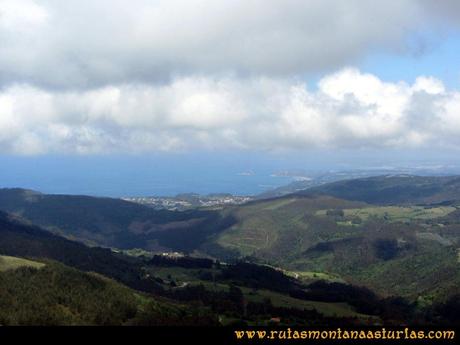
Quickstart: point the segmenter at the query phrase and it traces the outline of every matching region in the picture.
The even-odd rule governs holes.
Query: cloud
[[[377,50],[398,54],[419,53],[425,36],[459,25],[458,1],[404,0],[390,2],[359,0],[231,0],[134,0],[129,2],[122,0],[0,0],[0,152],[18,154],[75,153],[79,154],[189,150],[196,148],[220,149],[227,148],[276,150],[327,147],[348,147],[459,146],[460,123],[457,111],[460,106],[460,92],[446,89],[442,82],[428,76],[420,76],[413,84],[384,82],[377,77],[347,67]],[[315,88],[306,86],[304,77],[324,75]]]
[[[403,53],[409,49],[407,38],[412,33],[423,33],[427,26],[431,29],[443,25],[441,19],[448,18],[455,19],[458,7],[457,1],[402,0],[389,2],[360,0],[343,1],[339,0],[234,0],[230,1],[184,0],[100,0],[96,1],[88,0],[0,0],[0,85],[6,86],[18,83],[27,83],[42,88],[90,89],[119,83],[168,83],[175,77],[194,74],[215,75],[231,73],[248,77],[266,76],[276,78],[315,73],[326,73],[354,63],[376,49]]]
[[[32,33],[33,30],[41,27],[43,23],[45,23],[48,18],[48,14],[46,10],[31,0],[2,0],[0,3],[1,14],[0,21],[1,28],[5,31],[13,33]]]
[[[460,3],[456,0],[445,0],[441,2],[437,1],[429,0],[419,0],[419,6],[427,13],[429,13],[433,16],[437,17],[436,19],[444,23],[447,20],[454,24],[458,26],[460,18]]]
[[[322,78],[314,90],[294,78],[273,78],[263,77],[240,79],[233,76],[221,77],[190,76],[177,78],[166,84],[121,84],[85,90],[63,91],[42,89],[26,84],[12,86],[0,92],[0,145],[2,153],[25,154],[64,153],[90,154],[95,153],[129,153],[190,150],[198,148],[217,149],[261,149],[271,151],[287,149],[350,148],[372,147],[381,148],[416,147],[458,147],[460,135],[460,92],[446,89],[440,80],[422,75],[412,84],[384,82],[374,75],[361,73],[358,69],[345,68]]]

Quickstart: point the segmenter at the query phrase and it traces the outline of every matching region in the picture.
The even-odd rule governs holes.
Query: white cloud
[[[54,152],[88,154],[100,152],[132,152],[185,150],[197,147],[265,149],[332,147],[389,147],[436,145],[460,146],[459,92],[447,90],[441,81],[429,76],[420,76],[413,84],[384,82],[376,76],[343,66],[351,65],[376,50],[404,54],[411,49],[407,39],[414,33],[423,40],[424,33],[443,32],[447,26],[458,25],[458,1],[404,0],[390,2],[361,0],[212,0],[97,0],[0,0],[0,153],[39,154]],[[314,91],[302,82],[308,75],[324,75]]]
[[[49,16],[49,15],[45,8],[40,6],[32,0],[0,0],[0,28],[13,34],[30,34],[35,30],[40,29],[41,26],[45,24]]]
[[[459,135],[460,129],[460,93],[457,92],[450,97],[444,101],[439,101],[437,105],[440,107],[440,111],[437,115],[437,119],[440,125],[444,132],[450,133],[452,135]]]
[[[428,77],[422,76],[417,78],[412,88],[413,91],[418,92],[423,91],[429,94],[441,94],[445,92],[445,88],[442,82],[432,77]]]
[[[0,84],[7,85],[22,82],[48,88],[91,88],[122,83],[169,82],[170,78],[178,75],[234,73],[253,77],[263,75],[277,78],[309,73],[324,73],[353,63],[375,50],[407,52],[407,36],[415,32],[422,34],[428,25],[431,31],[442,24],[439,18],[452,17],[456,7],[453,1],[402,0],[389,2],[361,0],[249,0],[134,0],[130,1],[120,0],[0,0]]]
[[[308,149],[322,147],[437,147],[459,145],[460,129],[460,92],[446,90],[441,81],[425,76],[419,78],[411,85],[404,82],[390,83],[352,68],[346,68],[320,79],[317,90],[311,90],[305,84],[290,78],[279,79],[262,77],[242,80],[231,76],[219,78],[202,76],[178,78],[167,84],[123,84],[78,91],[49,91],[25,84],[12,86],[0,92],[0,145],[2,153],[35,154],[57,152],[87,154],[102,152],[138,152],[184,150],[199,148],[238,148],[276,150],[285,149]]]

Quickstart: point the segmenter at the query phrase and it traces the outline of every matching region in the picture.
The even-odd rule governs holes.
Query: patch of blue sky
[[[357,66],[362,72],[371,73],[377,76],[382,80],[392,82],[404,81],[410,84],[414,82],[417,77],[422,76],[431,76],[441,80],[448,89],[460,89],[460,31],[452,31],[441,36],[434,34],[414,35],[409,38],[407,44],[407,51],[400,53],[378,52],[369,55]]]

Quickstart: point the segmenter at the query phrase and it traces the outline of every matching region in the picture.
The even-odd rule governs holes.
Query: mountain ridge
[[[310,188],[294,194],[322,194],[329,195],[344,199],[367,202],[373,204],[422,204],[439,203],[460,200],[460,176],[456,175],[450,176],[428,176],[406,175],[399,174],[397,175],[385,175],[338,181]]]

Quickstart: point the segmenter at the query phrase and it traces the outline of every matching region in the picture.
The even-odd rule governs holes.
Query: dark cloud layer
[[[0,0],[0,38],[2,53],[0,57],[0,82],[4,85],[20,82],[51,88],[89,88],[111,84],[141,82],[163,83],[178,75],[234,73],[238,76],[256,75],[291,76],[330,71],[351,64],[375,49],[403,52],[408,49],[406,37],[412,33],[425,30],[424,26],[437,27],[443,21],[439,18],[453,18],[458,11],[458,1],[401,0],[392,2],[353,0],[348,1],[336,0],[243,0],[221,1],[191,0],[134,0],[129,2],[120,0],[46,0],[42,1],[24,0]]]

